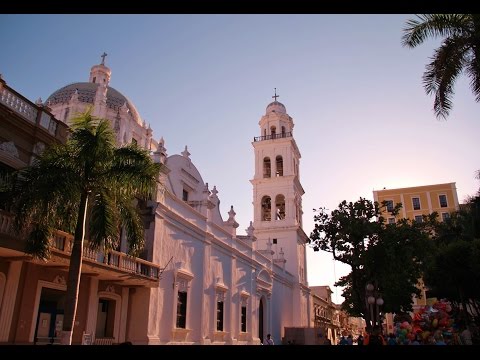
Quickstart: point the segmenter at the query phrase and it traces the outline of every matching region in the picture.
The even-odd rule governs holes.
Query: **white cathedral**
[[[301,155],[293,135],[294,124],[284,105],[274,98],[259,121],[259,136],[254,138],[255,172],[252,180],[254,217],[244,235],[237,234],[238,225],[232,205],[225,221],[220,213],[217,187],[210,188],[192,161],[187,148],[180,154],[167,156],[164,140],[154,141],[152,129],[143,121],[135,107],[124,95],[110,86],[111,70],[106,66],[104,54],[101,64],[92,66],[89,81],[70,84],[54,92],[45,102],[54,116],[67,123],[77,113],[93,105],[93,115],[109,119],[115,132],[118,145],[134,142],[151,151],[154,160],[164,164],[156,199],[147,203],[146,246],[142,259],[165,268],[156,286],[130,286],[126,283],[107,277],[82,275],[82,280],[87,279],[80,290],[78,321],[78,329],[98,337],[111,336],[115,342],[130,341],[134,344],[260,344],[269,332],[277,344],[281,343],[286,327],[312,327],[312,303],[307,281],[306,247],[308,238],[302,227],[302,197],[304,193],[299,176]],[[34,308],[30,336],[36,332],[34,323],[40,310]],[[127,246],[124,238],[118,251],[126,252]],[[37,295],[39,304],[43,295],[42,289]],[[48,287],[48,281],[44,278],[41,286]],[[81,335],[74,335],[74,341],[78,343]]]

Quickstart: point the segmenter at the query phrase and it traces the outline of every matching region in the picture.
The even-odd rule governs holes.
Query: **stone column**
[[[255,269],[251,269],[251,282],[249,292],[250,290],[250,296],[248,302],[247,311],[247,330],[250,334],[249,339],[249,344],[252,345],[254,344],[254,340],[257,336],[258,329],[259,317],[258,305],[259,297],[257,293],[256,284],[256,276],[259,271]]]
[[[228,332],[228,339],[227,343],[232,344],[234,338],[238,338],[239,328],[238,324],[239,314],[239,308],[238,303],[239,299],[237,295],[237,303],[234,303],[234,295],[236,292],[236,256],[232,256],[231,265],[231,282],[229,285],[229,290],[227,293],[226,299],[228,303],[227,312],[230,316],[228,317],[228,321],[226,325],[226,328]]]
[[[90,277],[89,297],[88,300],[88,311],[86,327],[85,332],[92,335],[92,338],[95,334],[96,328],[96,324],[98,308],[98,285],[99,281],[97,277]]]
[[[119,337],[118,342],[120,343],[125,342],[126,338],[127,320],[128,314],[129,292],[129,288],[127,287],[122,287],[121,304],[120,324]]]
[[[202,283],[202,288],[201,295],[199,301],[201,302],[200,327],[200,344],[209,344],[212,340],[210,337],[210,328],[209,305],[210,305],[206,298],[210,295],[206,295],[204,290],[211,286],[210,275],[211,246],[210,238],[205,240],[208,240],[204,242],[203,253],[203,262],[202,273],[200,274]],[[207,337],[211,339],[206,340]]]
[[[10,330],[11,329],[13,314],[14,309],[17,298],[17,293],[23,261],[11,261],[9,267],[5,287],[3,298],[1,306],[0,321],[0,343],[8,342]]]
[[[273,333],[272,322],[272,308],[271,293],[267,293],[266,296],[267,317],[267,331],[264,331],[265,334],[271,333],[272,334]]]

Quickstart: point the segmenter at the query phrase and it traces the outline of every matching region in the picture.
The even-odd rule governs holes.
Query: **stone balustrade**
[[[112,250],[106,253],[101,250],[91,248],[88,240],[84,240],[83,256],[85,261],[98,263],[109,267],[114,268],[143,277],[159,280],[163,270],[161,267],[150,262],[130,255],[122,252]],[[56,229],[50,241],[50,246],[52,253],[61,253],[70,255],[74,239],[73,235],[67,233]],[[3,234],[14,236],[13,225],[13,219],[12,215],[5,211],[0,209],[0,233]]]
[[[29,121],[35,123],[36,121],[38,110],[26,100],[17,95],[5,87],[0,88],[0,103],[4,104],[11,109],[15,111],[15,112]]]

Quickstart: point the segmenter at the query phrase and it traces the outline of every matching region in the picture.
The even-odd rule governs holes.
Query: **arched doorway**
[[[264,311],[263,296],[260,300],[259,307],[259,315],[258,317],[259,321],[259,325],[258,330],[259,328],[258,336],[262,344],[263,342],[264,336],[263,331],[264,333]]]

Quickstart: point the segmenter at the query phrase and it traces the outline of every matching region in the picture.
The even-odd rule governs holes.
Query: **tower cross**
[[[105,58],[108,54],[104,52],[101,56],[102,60],[101,65],[104,65],[105,59]]]
[[[274,98],[274,101],[277,101],[277,98],[280,96],[276,94],[276,88],[274,88],[275,94],[275,95],[271,97]]]

